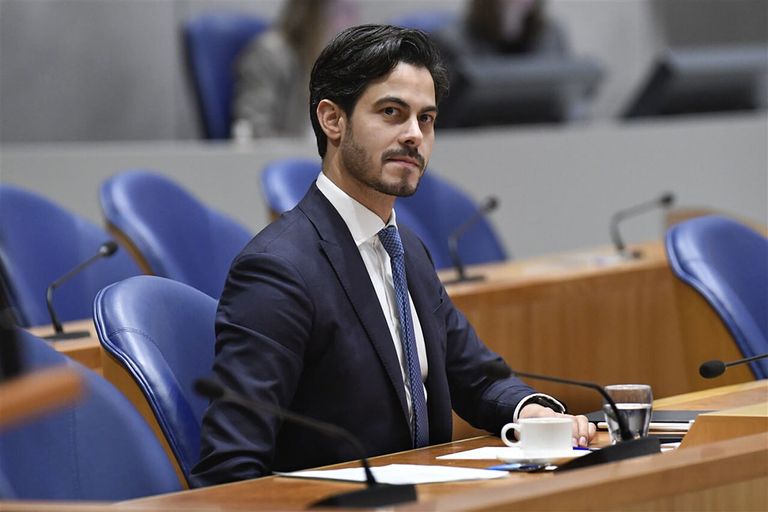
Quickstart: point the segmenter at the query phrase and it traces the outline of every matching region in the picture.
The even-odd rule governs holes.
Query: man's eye
[[[385,107],[383,110],[384,114],[388,116],[393,116],[397,113],[397,109],[393,107]]]
[[[433,116],[429,114],[424,114],[420,116],[420,122],[426,124],[430,124],[434,122],[434,116]]]

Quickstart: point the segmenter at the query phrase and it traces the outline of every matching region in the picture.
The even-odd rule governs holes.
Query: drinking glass
[[[619,384],[605,387],[607,394],[613,399],[633,438],[637,438],[647,436],[652,412],[652,403],[653,399],[651,386],[643,384]],[[612,444],[622,441],[619,423],[613,411],[608,403],[604,401],[603,408]]]

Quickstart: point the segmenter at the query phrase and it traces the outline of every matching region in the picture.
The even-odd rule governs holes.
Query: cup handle
[[[519,424],[513,423],[508,423],[502,428],[501,433],[501,438],[505,445],[510,447],[514,447],[519,446],[519,441],[510,441],[507,437],[507,432],[512,429],[513,430],[521,431]]]

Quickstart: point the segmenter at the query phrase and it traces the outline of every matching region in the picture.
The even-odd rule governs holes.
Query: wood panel
[[[768,506],[768,431],[757,434],[682,448],[670,452],[562,473],[513,473],[501,480],[460,482],[418,486],[419,502],[398,507],[392,510],[467,511],[516,510],[760,510]],[[337,493],[361,488],[358,484],[270,476],[259,479],[116,504],[117,508],[154,507],[232,510],[246,508],[257,510],[292,510],[302,508],[315,501]],[[492,463],[481,460],[435,460],[436,456],[484,446],[502,446],[501,441],[494,437],[480,437],[370,459],[373,466],[395,463],[410,464],[435,464],[483,468]],[[766,404],[766,396],[760,393],[768,384],[763,381],[708,391],[709,404],[727,407],[735,403]],[[702,392],[654,404],[659,408],[697,409],[704,397]],[[349,467],[358,463],[351,462],[330,467]],[[606,433],[601,433],[600,443],[607,442]]]
[[[709,359],[735,360],[742,356],[719,318],[699,294],[675,278],[668,266],[662,242],[651,242],[631,248],[642,251],[642,257],[635,260],[618,259],[610,247],[498,264],[470,267],[468,273],[486,275],[485,281],[449,285],[447,290],[456,305],[463,311],[487,345],[505,358],[514,369],[583,380],[591,380],[601,384],[637,382],[651,384],[656,397],[663,397],[730,384],[749,381],[754,378],[748,367],[732,367],[720,379],[704,380],[697,374],[700,363]],[[52,342],[55,348],[100,373],[102,352],[91,320],[65,323],[65,331],[89,329],[91,336],[87,339]],[[600,398],[591,391],[558,384],[530,381],[535,388],[563,399],[573,413],[584,413],[600,408]],[[483,434],[455,416],[454,440]],[[29,329],[37,335],[51,334],[50,326]],[[444,280],[452,278],[452,271],[440,274]]]
[[[642,257],[635,260],[616,259],[610,248],[473,268],[472,272],[486,274],[486,281],[452,285],[446,288],[456,306],[463,311],[487,345],[502,356],[514,369],[602,383],[646,383],[652,385],[655,397],[663,397],[755,379],[748,367],[735,367],[715,381],[702,379],[698,374],[699,364],[710,359],[734,360],[743,357],[717,315],[699,295],[676,279],[668,265],[662,242],[650,242],[634,248],[641,250]],[[601,408],[601,399],[593,391],[557,384],[529,381],[534,387],[564,400],[572,413],[584,413]],[[455,417],[453,438],[457,439],[481,433]],[[447,279],[452,272],[440,274]]]
[[[82,376],[72,369],[62,365],[36,371],[11,379],[0,384],[0,428],[5,428],[21,423],[46,412],[70,405],[83,395]]]
[[[74,321],[66,322],[62,324],[64,332],[87,331],[90,335],[79,339],[65,340],[47,340],[51,346],[59,352],[102,375],[102,357],[100,344],[96,332],[95,325],[91,319],[85,319]],[[41,338],[54,333],[54,328],[50,325],[29,328],[28,331]]]

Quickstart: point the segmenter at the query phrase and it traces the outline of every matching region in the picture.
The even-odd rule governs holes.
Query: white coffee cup
[[[557,452],[570,451],[572,447],[572,419],[565,417],[543,417],[541,418],[524,418],[515,423],[508,423],[502,428],[501,438],[506,445],[512,447],[518,447],[527,452]],[[520,441],[512,441],[507,438],[508,430],[516,430],[519,434]]]

